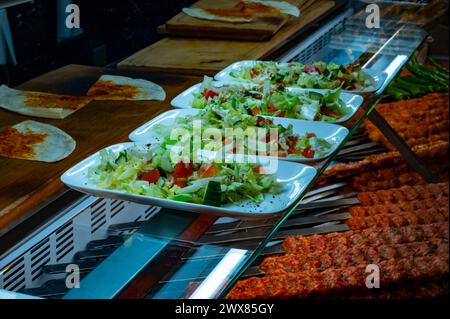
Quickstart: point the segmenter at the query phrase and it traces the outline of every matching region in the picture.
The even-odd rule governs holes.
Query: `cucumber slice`
[[[127,160],[127,151],[124,151],[120,152],[118,157],[116,158],[115,163],[116,164],[120,165],[126,162]]]
[[[221,191],[221,185],[219,182],[213,181],[209,181],[207,186],[205,192],[203,200],[203,204],[206,205],[220,207],[221,205],[222,192]]]
[[[323,95],[320,93],[312,91],[310,91],[309,94],[309,98],[313,100],[321,101],[323,99]]]

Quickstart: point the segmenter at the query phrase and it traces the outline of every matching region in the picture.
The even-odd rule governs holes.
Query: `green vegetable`
[[[448,82],[440,77],[434,73],[430,72],[429,71],[428,69],[419,67],[420,66],[415,66],[411,64],[407,64],[407,67],[409,71],[421,77],[430,81],[435,82],[447,88],[448,90]]]
[[[119,155],[115,161],[115,164],[120,164],[118,165],[122,164],[127,161],[127,152],[125,151],[123,151],[119,153]]]
[[[413,85],[405,81],[401,78],[397,78],[396,81],[396,83],[399,87],[408,92],[413,96],[415,96],[425,93],[427,91],[420,89],[418,85]]]
[[[222,195],[221,190],[221,184],[217,182],[213,181],[209,181],[209,182],[206,188],[205,194],[203,200],[203,204],[211,206],[220,206],[221,204],[221,199]]]
[[[416,85],[429,90],[433,90],[433,85],[428,81],[418,77],[414,76],[409,77],[409,76],[407,77],[401,77],[402,80],[413,85]]]
[[[403,95],[403,98],[407,98],[411,96],[411,94],[407,91],[401,88],[395,83],[394,83],[390,85],[390,89],[400,93]]]
[[[309,98],[314,100],[321,101],[323,99],[323,95],[322,94],[317,92],[312,91],[310,92],[309,93]]]
[[[218,175],[208,178],[200,178],[198,172],[203,164],[192,164],[193,171],[186,176],[187,186],[182,188],[175,184],[174,175],[177,163],[171,161],[171,151],[157,144],[153,144],[149,146],[134,146],[118,154],[108,151],[100,151],[100,164],[90,168],[88,174],[89,180],[100,188],[118,190],[133,194],[161,198],[165,198],[185,202],[213,205],[219,206],[229,202],[237,202],[246,198],[252,198],[259,204],[264,198],[264,193],[275,193],[279,187],[274,176],[257,174],[253,170],[256,164],[244,163],[218,164]],[[156,168],[160,171],[161,176],[155,184],[140,179],[144,174]]]
[[[206,102],[204,98],[201,96],[195,96],[194,101],[193,99],[192,107],[194,108],[201,109],[205,107],[206,106]]]
[[[429,57],[428,58],[428,59],[433,66],[435,66],[436,70],[440,73],[448,78],[449,74],[449,70],[441,65],[441,64],[434,60],[433,58]]]
[[[345,65],[338,65],[334,63],[316,62],[310,65],[306,65],[299,63],[284,63],[260,61],[248,67],[244,67],[240,68],[239,72],[231,71],[229,75],[240,81],[262,84],[265,80],[270,80],[272,84],[292,87],[325,89],[332,89],[341,88],[347,90],[364,90],[373,85],[373,79],[361,69],[360,65],[355,64]]]
[[[178,195],[171,196],[170,199],[177,201],[184,202],[192,202],[193,200],[193,196],[190,194],[176,194]],[[220,206],[219,204],[218,206]]]
[[[201,106],[202,109],[214,108],[216,114],[220,114],[226,112],[235,112],[240,114],[253,115],[283,116],[287,118],[292,118],[308,120],[323,120],[321,111],[327,108],[338,116],[334,117],[329,116],[324,118],[333,122],[340,117],[351,113],[352,109],[345,104],[340,97],[341,93],[341,89],[337,89],[331,90],[325,94],[314,92],[296,92],[271,86],[269,82],[265,81],[263,87],[258,86],[254,86],[245,87],[233,85],[225,85],[219,88],[214,87],[214,91],[219,94],[213,98],[207,99],[199,94],[197,94],[192,106],[197,107]],[[236,121],[229,123],[232,127],[236,125]],[[206,89],[213,90],[207,86],[203,85]],[[201,98],[201,102],[196,100]]]
[[[435,61],[429,58],[430,62],[434,65],[435,69],[428,68],[419,64],[415,56],[414,55],[406,66],[409,71],[415,75],[413,76],[404,76],[396,78],[386,91],[387,95],[396,100],[399,100],[412,97],[416,97],[427,93],[448,91],[448,70],[444,68]]]

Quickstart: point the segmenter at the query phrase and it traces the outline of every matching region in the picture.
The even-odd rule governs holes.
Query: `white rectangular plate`
[[[245,60],[243,61],[235,62],[223,70],[216,74],[215,79],[217,81],[231,83],[229,82],[235,83],[233,82],[242,83],[251,83],[251,81],[239,80],[235,78],[230,76],[230,71],[236,71],[243,67],[250,67],[254,65],[260,61],[250,60]],[[382,85],[385,81],[387,77],[387,72],[375,72],[370,69],[364,69],[365,73],[372,77],[374,85],[363,90],[352,90],[346,92],[357,93],[368,93],[377,91]],[[280,63],[281,64],[289,64],[287,63]]]
[[[265,199],[262,203],[258,205],[249,200],[244,200],[238,204],[228,204],[221,207],[217,207],[198,204],[180,202],[172,200],[146,196],[130,194],[122,191],[112,190],[100,188],[90,181],[87,176],[89,168],[99,164],[99,151],[76,165],[64,173],[61,178],[62,182],[68,186],[74,189],[91,195],[122,200],[163,207],[171,209],[224,216],[244,218],[265,218],[283,212],[291,207],[312,181],[317,172],[314,168],[303,164],[281,161],[275,161],[278,166],[276,173],[277,181],[282,185],[283,191],[276,195],[266,194]],[[117,154],[124,150],[134,146],[140,147],[135,143],[122,143],[106,148]]]
[[[176,108],[192,108],[192,104],[194,99],[194,94],[200,91],[201,84],[199,83],[189,88],[180,94],[171,101],[171,105]],[[352,118],[362,104],[363,100],[362,96],[346,92],[342,92],[340,97],[348,107],[352,108],[352,112],[338,119],[335,123],[342,123],[347,121]],[[286,89],[292,92],[297,93],[312,91],[323,93],[328,90],[314,89],[292,88],[288,88]],[[216,86],[224,85],[224,82],[213,82]],[[240,85],[247,86],[248,84],[239,84],[239,82],[234,82],[233,85]]]
[[[279,158],[282,160],[307,163],[322,160],[330,156],[347,136],[349,132],[348,129],[339,125],[322,122],[317,122],[283,118],[267,117],[268,118],[273,118],[274,124],[286,127],[291,123],[293,126],[293,134],[305,135],[307,133],[315,133],[317,137],[325,139],[333,145],[329,153],[324,156],[311,159],[307,158],[297,158],[293,157],[287,158]],[[174,109],[161,114],[135,130],[129,135],[129,139],[134,142],[153,144],[154,143],[162,143],[162,137],[158,133],[157,126],[161,125],[169,127],[174,126],[177,118],[184,118],[195,115],[201,111],[198,109]]]

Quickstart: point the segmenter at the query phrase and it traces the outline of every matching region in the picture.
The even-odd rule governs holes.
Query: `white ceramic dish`
[[[349,132],[348,129],[339,125],[322,122],[307,121],[284,118],[268,117],[273,119],[274,124],[286,127],[290,124],[292,124],[294,134],[305,135],[308,133],[315,133],[317,137],[326,139],[329,142],[333,144],[333,146],[327,154],[321,157],[317,157],[312,159],[306,158],[296,158],[292,157],[288,158],[279,158],[283,160],[306,163],[322,160],[330,156],[347,136]],[[161,114],[135,130],[129,135],[129,139],[134,142],[153,144],[162,142],[161,136],[158,132],[157,126],[161,125],[169,127],[173,126],[176,122],[176,118],[183,118],[195,115],[201,110],[195,109],[174,109]]]
[[[89,168],[99,164],[99,151],[79,163],[64,173],[61,178],[62,182],[73,189],[95,196],[122,200],[163,207],[171,209],[217,215],[244,218],[264,218],[281,213],[290,208],[309,185],[311,183],[317,172],[314,168],[303,164],[281,161],[271,161],[272,165],[277,165],[276,174],[277,181],[282,185],[282,192],[276,195],[267,194],[264,201],[258,205],[249,200],[245,200],[238,204],[228,204],[221,207],[217,207],[197,204],[180,202],[172,200],[146,196],[130,194],[122,191],[112,190],[100,188],[95,185],[88,178],[88,172]],[[122,143],[106,148],[117,154],[126,149],[133,147],[140,147],[140,145],[135,143]],[[267,162],[261,159],[261,163]]]
[[[352,112],[338,119],[335,123],[342,123],[347,121],[352,118],[362,104],[363,100],[362,96],[351,93],[346,92],[342,92],[340,97],[344,102],[347,106],[351,108]],[[171,101],[171,105],[176,108],[192,108],[192,104],[194,99],[194,94],[200,91],[201,84],[196,84],[183,92],[176,97]],[[315,89],[291,88],[286,89],[292,92],[299,92],[297,93],[312,91],[323,93],[327,90]],[[227,84],[223,82],[215,82],[214,85],[220,86]],[[242,85],[247,86],[252,84],[247,83],[245,84],[234,82],[233,85]]]
[[[229,75],[231,71],[237,71],[243,67],[250,67],[254,65],[260,61],[250,60],[245,60],[243,61],[235,62],[223,70],[216,74],[215,79],[217,81],[229,83],[231,82],[233,83],[237,82],[238,83],[251,83],[251,81],[239,80]],[[364,69],[364,72],[370,76],[373,81],[373,86],[369,87],[364,90],[355,90],[347,91],[345,92],[358,93],[368,93],[377,91],[382,85],[385,81],[387,77],[387,72],[377,72],[373,70],[369,69]],[[280,63],[281,64],[289,64],[287,63]]]

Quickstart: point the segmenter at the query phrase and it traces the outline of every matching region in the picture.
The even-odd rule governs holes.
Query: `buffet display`
[[[430,58],[427,65],[419,64],[413,52],[393,56],[384,46],[367,60],[364,52],[348,63],[313,61],[309,63],[249,60],[235,62],[212,77],[205,76],[203,82],[176,92],[170,111],[160,107],[157,117],[147,114],[128,136],[128,141],[94,149],[89,157],[70,161],[61,176],[62,184],[84,194],[82,208],[50,232],[53,242],[42,237],[27,260],[38,260],[31,281],[20,285],[15,283],[14,267],[26,262],[15,257],[1,270],[9,277],[0,280],[0,289],[7,286],[32,295],[55,298],[138,296],[148,298],[207,298],[226,297],[230,299],[290,298],[339,299],[436,298],[448,293],[449,242],[448,127],[449,122],[448,69]],[[29,91],[0,86],[0,108],[23,115],[61,120],[97,101],[165,101],[167,96],[162,86],[147,80],[115,75],[103,75],[81,96]],[[0,131],[0,157],[47,162],[63,161],[76,149],[76,140],[54,125],[27,120]],[[299,15],[292,4],[261,5],[260,1],[245,0],[236,4],[250,12],[245,21],[220,15],[221,9],[184,8],[183,13],[194,19],[249,23],[257,20],[261,12],[279,15]],[[441,182],[430,183],[410,166],[382,131],[368,119],[374,108]],[[84,288],[72,291],[63,285],[64,268],[73,261],[82,266]],[[368,289],[366,281],[368,264],[381,269],[383,289]],[[155,276],[137,289],[132,281],[140,274]],[[57,249],[53,257],[38,257],[38,253],[51,245]],[[212,271],[225,268],[227,274],[211,283]],[[120,276],[112,275],[119,259],[125,264]],[[63,251],[69,246],[85,247],[80,251]],[[72,235],[78,225],[85,237]],[[386,43],[400,40],[396,33]],[[417,38],[412,45],[423,42]],[[336,61],[344,58],[336,54]]]

